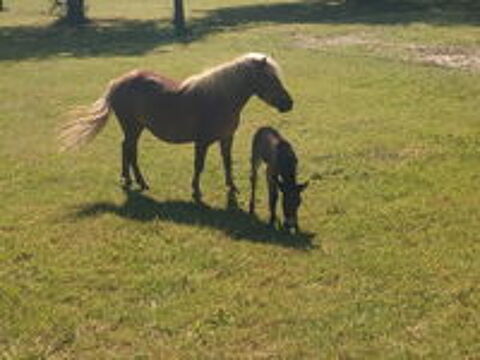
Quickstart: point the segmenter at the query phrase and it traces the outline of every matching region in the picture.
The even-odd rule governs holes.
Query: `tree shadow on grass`
[[[161,28],[157,21],[113,19],[97,21],[77,28],[72,28],[64,26],[36,26],[0,27],[0,60],[41,59],[53,56],[72,57],[78,58],[100,56],[132,56],[141,54],[154,48],[171,43],[172,39],[167,30]]]
[[[468,7],[446,8],[435,6],[421,6],[405,3],[397,5],[381,5],[375,4],[359,6],[354,8],[347,6],[345,2],[332,0],[305,0],[293,3],[260,4],[234,7],[224,7],[209,11],[207,16],[199,22],[212,23],[229,27],[235,27],[253,23],[260,23],[264,22],[288,24],[305,23],[305,24],[324,23],[349,24],[392,25],[406,24],[420,22],[438,25],[478,24],[480,20],[479,12],[469,11]]]
[[[88,217],[94,217],[104,213],[113,213],[120,217],[142,222],[148,222],[156,220],[180,224],[213,228],[223,232],[234,240],[247,240],[253,242],[258,242],[303,250],[307,250],[313,247],[311,240],[315,234],[300,233],[293,235],[275,229],[260,221],[257,217],[249,215],[236,206],[236,200],[231,193],[227,199],[228,209],[214,208],[208,206],[180,200],[158,201],[140,192],[125,190],[126,198],[123,204],[119,205],[108,202],[101,202],[83,205],[75,211],[75,217],[83,218]]]
[[[344,4],[331,1],[320,1],[305,0],[292,3],[254,4],[256,5],[223,7],[205,11],[201,16],[188,20],[189,33],[183,37],[175,36],[168,22],[153,20],[104,19],[100,20],[94,19],[89,24],[76,28],[61,26],[30,26],[0,27],[0,60],[43,59],[52,56],[80,57],[107,56],[131,56],[140,55],[157,48],[162,51],[161,47],[169,44],[194,42],[210,34],[262,23],[297,24],[303,23],[372,24],[392,25],[416,22],[432,23],[440,25],[479,24],[479,12],[469,11],[442,11],[437,9],[393,8],[363,7],[359,9],[351,9]]]

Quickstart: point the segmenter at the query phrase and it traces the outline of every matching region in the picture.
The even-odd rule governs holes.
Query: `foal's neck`
[[[276,147],[277,172],[282,178],[282,180],[288,184],[296,185],[296,177],[297,159],[292,147],[285,139],[280,139]]]

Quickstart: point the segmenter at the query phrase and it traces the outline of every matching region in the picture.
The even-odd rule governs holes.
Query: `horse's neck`
[[[240,111],[253,94],[253,92],[244,73],[239,72],[234,69],[223,69],[220,73],[213,75],[217,77],[217,79],[203,79],[194,84],[188,89],[188,93],[199,96],[220,110],[223,107],[233,111]]]

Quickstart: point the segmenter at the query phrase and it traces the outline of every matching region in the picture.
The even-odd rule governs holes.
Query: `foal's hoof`
[[[291,235],[298,235],[300,232],[298,228],[296,227],[286,227],[284,226],[281,228],[286,234]]]
[[[146,184],[139,184],[140,188],[139,189],[140,192],[145,191],[147,191],[151,188]]]

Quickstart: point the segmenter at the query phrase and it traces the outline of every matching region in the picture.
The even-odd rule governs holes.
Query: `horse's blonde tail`
[[[60,148],[61,151],[65,151],[79,148],[88,143],[105,127],[111,111],[111,107],[110,100],[113,88],[113,84],[111,84],[103,96],[101,97],[90,106],[84,107],[78,107],[71,112],[71,120],[62,126],[61,127],[59,132]]]

